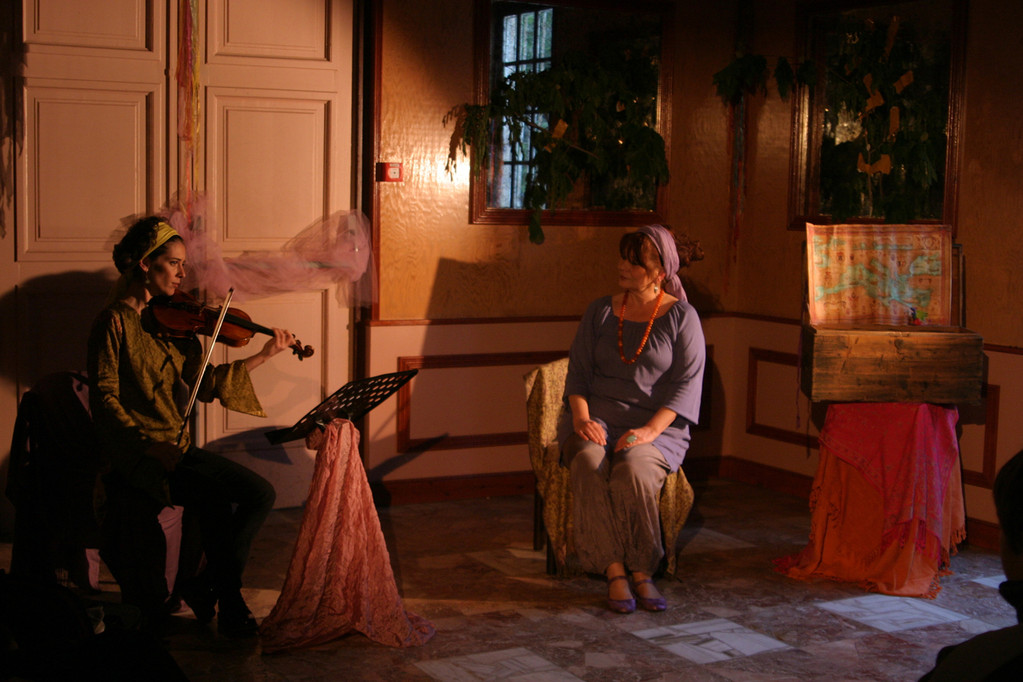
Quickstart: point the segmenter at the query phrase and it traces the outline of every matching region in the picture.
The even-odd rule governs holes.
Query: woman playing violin
[[[270,482],[245,467],[192,444],[182,416],[193,385],[203,369],[202,345],[196,337],[178,338],[162,335],[146,306],[154,296],[170,296],[181,286],[187,264],[184,240],[162,218],[150,217],[137,221],[113,249],[113,260],[121,275],[109,303],[95,321],[88,343],[88,372],[93,381],[90,397],[93,419],[113,468],[108,483],[110,508],[105,525],[105,559],[121,585],[123,601],[137,605],[155,626],[168,613],[165,573],[166,547],[157,516],[163,506],[184,506],[184,534],[176,590],[202,622],[209,622],[216,611],[220,633],[231,636],[255,636],[257,625],[241,595],[241,577],[254,538],[272,507],[276,494]],[[249,372],[296,342],[291,332],[273,328],[273,336],[255,355],[203,371],[198,399],[208,402],[216,398],[228,409],[266,417],[252,387]],[[195,575],[204,551],[207,565],[200,575]],[[197,528],[202,544],[189,542]]]

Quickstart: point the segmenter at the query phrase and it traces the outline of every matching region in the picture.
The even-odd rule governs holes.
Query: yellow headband
[[[124,298],[128,290],[129,285],[129,281],[134,275],[136,268],[129,268],[122,273],[115,282],[107,298],[106,305],[110,305],[115,302]],[[144,253],[140,259],[140,263],[154,251],[171,239],[180,235],[166,222],[162,221],[157,224],[158,226],[156,237],[153,245]]]
[[[157,232],[155,241],[151,247],[140,257],[140,262],[150,255],[154,251],[172,238],[180,236],[169,223],[160,221],[157,226]]]

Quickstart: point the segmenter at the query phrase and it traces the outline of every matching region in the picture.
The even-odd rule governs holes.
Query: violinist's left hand
[[[289,349],[296,341],[296,336],[289,331],[277,328],[273,328],[274,336],[265,343],[262,352],[268,358],[273,356],[284,350]]]
[[[267,341],[260,352],[250,357],[245,360],[247,368],[251,371],[268,359],[276,355],[283,350],[289,349],[292,345],[296,343],[296,336],[289,331],[277,328],[273,328],[274,336]]]

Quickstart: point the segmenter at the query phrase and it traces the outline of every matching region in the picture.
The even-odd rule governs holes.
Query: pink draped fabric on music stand
[[[381,644],[399,647],[423,645],[436,632],[429,621],[405,609],[395,581],[388,552],[358,449],[359,433],[350,421],[335,418],[323,432],[316,430],[307,437],[307,446],[318,451],[308,499],[306,503],[299,535],[281,594],[274,608],[259,627],[263,653],[269,653],[322,644],[356,631]]]

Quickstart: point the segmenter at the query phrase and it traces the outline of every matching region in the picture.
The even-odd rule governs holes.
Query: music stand
[[[292,427],[270,431],[265,434],[270,444],[277,444],[305,437],[316,428],[324,429],[333,418],[340,418],[355,421],[363,416],[396,391],[418,373],[418,369],[413,369],[352,381],[342,387],[306,414]]]

